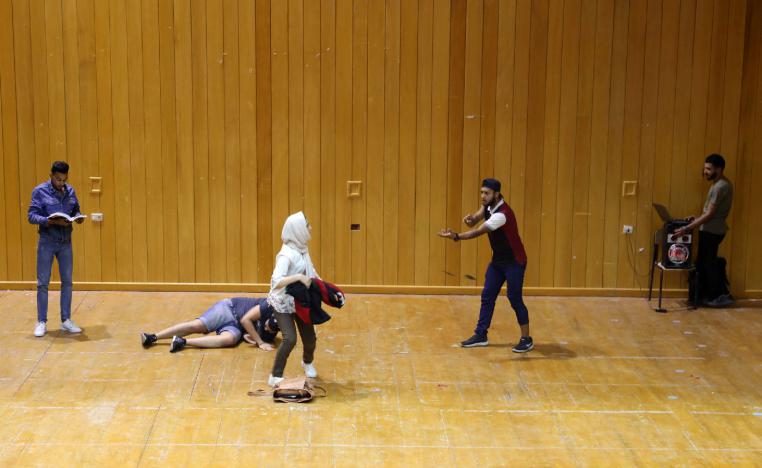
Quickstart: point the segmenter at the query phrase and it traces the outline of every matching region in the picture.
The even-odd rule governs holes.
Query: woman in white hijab
[[[311,237],[311,228],[302,211],[289,216],[283,226],[281,237],[283,245],[275,260],[275,265],[271,280],[271,286],[268,301],[272,306],[282,333],[282,342],[279,346],[268,382],[270,386],[277,386],[283,379],[283,374],[288,358],[296,343],[296,328],[301,337],[304,350],[302,363],[306,376],[312,378],[317,377],[317,372],[313,364],[314,353],[316,345],[316,337],[314,325],[304,323],[295,312],[294,298],[285,292],[287,286],[295,282],[300,281],[309,288],[312,278],[318,277],[309,255],[307,245]]]

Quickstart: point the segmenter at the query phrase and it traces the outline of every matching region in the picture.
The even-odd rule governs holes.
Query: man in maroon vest
[[[527,261],[525,250],[519,235],[514,211],[505,202],[501,193],[501,183],[495,179],[484,179],[480,192],[482,205],[476,213],[464,216],[464,223],[473,228],[481,219],[486,220],[477,228],[461,233],[453,232],[450,228],[440,231],[439,236],[453,239],[455,242],[478,237],[487,233],[494,256],[487,269],[482,296],[482,302],[478,322],[473,336],[461,343],[462,347],[488,346],[487,334],[492,318],[496,300],[504,282],[508,283],[508,298],[517,318],[521,331],[520,341],[512,350],[518,353],[530,351],[534,346],[529,331],[528,311],[522,299],[523,282]]]

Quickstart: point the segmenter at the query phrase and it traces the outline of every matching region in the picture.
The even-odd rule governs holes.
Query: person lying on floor
[[[280,330],[272,308],[266,298],[236,297],[222,300],[216,303],[197,319],[187,322],[179,323],[154,334],[150,333],[141,333],[141,343],[144,348],[148,348],[161,339],[171,338],[170,353],[177,353],[187,346],[202,348],[212,348],[231,347],[237,345],[242,339],[266,351],[274,350],[272,343]],[[215,331],[216,335],[189,338],[184,337],[193,333],[206,334]]]

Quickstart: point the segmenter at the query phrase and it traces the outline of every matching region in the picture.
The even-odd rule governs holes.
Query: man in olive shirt
[[[698,276],[699,297],[704,299],[707,305],[718,307],[730,305],[733,301],[724,284],[717,260],[719,246],[729,228],[726,221],[731,209],[733,194],[733,187],[731,182],[724,176],[725,160],[720,154],[710,154],[705,161],[703,175],[709,181],[713,181],[704,206],[702,215],[697,218],[689,218],[690,224],[677,230],[675,234],[680,235],[699,227],[699,239],[698,252],[696,264]]]

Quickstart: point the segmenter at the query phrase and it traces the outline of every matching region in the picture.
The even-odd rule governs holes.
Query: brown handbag
[[[303,403],[311,401],[315,396],[326,397],[326,391],[321,387],[313,386],[305,376],[285,379],[279,383],[272,392],[273,400],[277,402],[296,403]],[[256,392],[249,392],[249,395],[256,396],[263,396],[268,394],[260,389]],[[323,391],[322,395],[317,395],[316,390]]]

